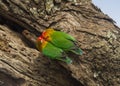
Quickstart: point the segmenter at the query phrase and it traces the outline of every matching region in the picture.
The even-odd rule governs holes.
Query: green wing
[[[54,59],[62,57],[63,50],[54,46],[50,43],[48,42],[46,46],[45,46],[43,50],[42,48],[42,53],[46,56],[52,59]]]
[[[56,35],[57,33],[58,35],[63,37],[67,39],[72,41],[76,41],[76,39],[72,36],[64,32],[59,31],[55,31]]]
[[[76,41],[76,39],[68,34],[64,33],[65,32],[55,31],[52,35],[52,39],[51,43],[60,48],[66,51],[70,51],[78,55],[82,55],[83,51],[82,53],[82,50],[75,45]]]
[[[41,42],[40,41],[36,41],[36,46],[39,51],[42,51],[43,55],[47,56],[48,58],[53,59],[59,60],[67,63],[68,64],[69,64],[73,61],[66,55],[68,54],[64,54],[66,53],[61,49],[56,47],[50,43],[48,42],[46,46],[42,49],[41,46]]]
[[[52,38],[51,43],[57,47],[62,48],[60,49],[68,50],[74,47],[74,43],[75,39],[71,36],[63,32],[55,31],[51,36]]]
[[[44,49],[42,51],[43,54],[51,59],[54,59],[62,61],[67,63],[68,64],[72,63],[72,60],[68,57],[66,55],[62,55],[66,53],[64,52],[63,54],[63,50],[54,46],[50,43],[48,43]]]

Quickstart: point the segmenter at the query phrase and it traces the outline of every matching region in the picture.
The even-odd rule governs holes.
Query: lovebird
[[[45,32],[44,30],[41,36],[43,38],[47,41],[51,43],[53,45],[61,49],[66,52],[70,52],[69,51],[74,53],[78,55],[82,55],[83,52],[82,51],[77,45],[77,42],[75,38],[70,35],[66,33],[61,31],[57,31],[51,28],[48,29],[45,30]]]
[[[59,60],[65,62],[69,64],[73,62],[72,61],[62,49],[53,45],[49,42],[47,41],[43,38],[41,37],[43,36],[41,36],[37,38],[36,45],[37,49],[41,52],[43,52],[41,53],[51,59],[54,59]]]

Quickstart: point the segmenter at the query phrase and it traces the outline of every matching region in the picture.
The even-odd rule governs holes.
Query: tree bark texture
[[[120,84],[120,28],[115,25],[113,20],[108,16],[101,12],[101,10],[92,4],[91,0],[0,0],[0,86],[119,86]],[[51,60],[44,56],[35,48],[35,42],[36,38],[40,35],[42,31],[49,27],[69,33],[77,39],[80,47],[83,51],[83,56],[78,56],[70,54],[70,56],[73,60],[73,64],[68,64],[55,60]]]

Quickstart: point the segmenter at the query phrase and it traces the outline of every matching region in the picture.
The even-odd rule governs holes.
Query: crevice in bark
[[[0,16],[0,22],[2,25],[5,25],[10,28],[11,30],[15,31],[17,33],[20,35],[20,37],[23,40],[23,42],[25,42],[25,44],[27,44],[28,46],[32,48],[36,48],[36,46],[35,46],[34,41],[31,41],[31,39],[28,38],[26,38],[26,35],[23,34],[23,33],[25,30],[28,30],[29,32],[31,32],[31,33],[34,32],[34,36],[36,36],[36,37],[40,36],[41,33],[35,30],[35,29],[31,29],[32,31],[29,30],[29,29],[26,29],[25,27],[20,24],[17,23],[1,16]],[[33,35],[32,33],[31,35]],[[29,35],[29,33],[28,34]],[[22,22],[23,23],[23,22]],[[26,33],[27,34],[27,33]],[[31,36],[32,37],[32,36]],[[35,39],[36,39],[36,38]]]
[[[4,72],[0,72],[0,86],[21,86],[21,84],[22,84],[26,81],[24,79],[20,78],[14,78],[10,75],[5,74]]]
[[[5,13],[5,15],[1,13],[0,14],[1,15],[0,18],[2,19],[4,19],[0,21],[1,22],[13,28],[10,29],[13,29],[19,32],[21,32],[25,29],[30,30],[28,31],[32,31],[37,35],[41,33],[39,32],[35,29],[31,29],[34,28],[30,26],[24,22],[19,20],[18,21],[16,17],[16,19],[12,18],[12,16],[6,15]],[[3,22],[3,20],[4,20],[4,21]]]
[[[0,66],[1,70],[0,79],[2,85],[1,77],[5,77],[1,74],[5,74],[16,80],[21,79],[20,82],[25,81],[26,85],[24,86],[98,86],[96,85],[103,86],[116,86],[119,84],[120,72],[120,68],[119,64],[120,64],[119,58],[120,54],[120,46],[119,48],[120,42],[120,29],[114,25],[112,19],[102,13],[100,9],[97,8],[87,0],[80,0],[75,4],[67,0],[29,0],[0,0],[0,23],[3,25],[0,25],[0,58]],[[46,27],[51,27],[59,30],[67,32],[74,36],[79,41],[78,43],[83,51],[83,56],[76,56],[69,54],[74,63],[70,64],[71,65],[66,64],[62,64],[62,62],[50,60],[35,49],[35,45],[32,38],[37,38]],[[52,1],[53,7],[50,7],[50,13],[47,13],[46,9],[46,1]],[[38,62],[33,61],[38,59],[36,58],[40,58]],[[58,5],[58,9],[54,10]],[[12,86],[16,86],[15,82]],[[6,69],[3,72],[2,69]],[[21,84],[17,86],[22,86]]]
[[[9,20],[2,17],[0,17],[1,18],[1,22],[0,20],[1,24],[8,26],[9,28],[17,33],[18,33],[22,36],[23,35],[24,37],[23,33],[25,30],[25,29],[16,23],[12,21],[9,21]],[[62,72],[66,73],[64,74],[66,79],[68,79],[65,81],[69,81],[70,84],[71,82],[70,86],[85,86],[83,84],[76,79],[71,76],[70,72],[61,66],[60,69],[62,69],[62,70],[61,74]],[[35,80],[39,82],[40,80],[33,77],[30,76],[32,75],[28,75],[24,73],[23,73],[15,68],[13,68],[15,67],[11,65],[5,61],[1,59],[1,61],[8,65],[14,70],[23,75],[32,79],[33,80]],[[29,38],[22,37],[23,41],[27,44],[28,44],[30,48],[32,46],[32,48],[35,48],[34,42],[32,45],[31,41],[32,40],[28,40]],[[16,80],[18,79],[16,79],[10,82],[7,82],[13,86],[18,86],[16,85],[21,86],[20,83],[15,81]],[[13,77],[11,77],[10,79],[11,81]],[[8,86],[10,85],[6,85],[4,86]],[[27,32],[24,33],[27,34]],[[24,80],[23,78],[22,82]],[[30,34],[29,32],[28,35]],[[55,71],[57,72],[56,69]],[[3,83],[2,81],[1,84]],[[56,78],[58,78],[57,76]],[[30,42],[30,45],[29,44]]]

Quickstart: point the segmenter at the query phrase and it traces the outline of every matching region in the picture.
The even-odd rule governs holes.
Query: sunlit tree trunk
[[[0,0],[0,86],[119,86],[120,84],[120,29],[115,25],[113,20],[103,13],[97,7],[92,4],[90,0]],[[71,55],[71,59],[73,59],[73,64],[67,64],[59,61],[55,61],[51,60],[44,56],[36,49],[35,44],[36,37],[40,35],[42,31],[49,27],[66,32],[72,35],[78,40],[79,46],[84,51],[82,56]]]

